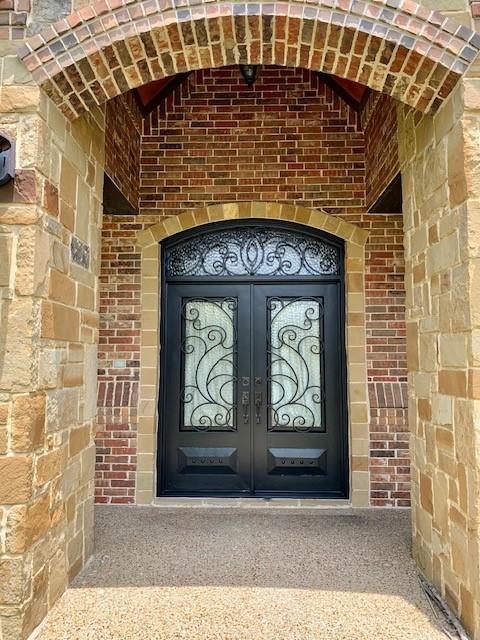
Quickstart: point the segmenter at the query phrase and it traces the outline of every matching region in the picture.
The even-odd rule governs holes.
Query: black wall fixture
[[[258,65],[250,65],[240,64],[239,67],[242,75],[247,85],[251,86],[255,83],[257,76],[258,69]]]
[[[0,133],[0,186],[3,186],[13,179],[15,175],[15,141],[11,139],[3,133]]]

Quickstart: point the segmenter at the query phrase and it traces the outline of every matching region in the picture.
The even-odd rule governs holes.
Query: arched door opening
[[[216,224],[200,232],[181,234],[162,246],[163,259],[160,418],[158,457],[158,493],[169,495],[268,496],[297,496],[344,497],[348,495],[348,463],[346,418],[343,259],[343,242],[295,224],[252,221]]]

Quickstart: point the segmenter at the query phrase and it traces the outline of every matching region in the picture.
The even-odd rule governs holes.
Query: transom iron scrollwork
[[[339,248],[325,241],[301,233],[280,229],[267,229],[259,227],[250,226],[231,230],[223,230],[212,233],[203,234],[167,249],[166,258],[166,277],[205,276],[272,276],[337,275],[340,270],[340,253]]]
[[[323,409],[324,403],[323,372],[323,306],[321,298],[270,298],[267,306],[269,314],[268,357],[268,373],[267,377],[269,390],[268,413],[268,431],[324,431]]]
[[[233,298],[213,299],[190,298],[182,304],[183,338],[182,343],[184,384],[181,393],[181,430],[192,431],[236,431],[236,403],[235,398],[237,377],[236,372],[237,346],[236,318],[237,310],[237,300]]]

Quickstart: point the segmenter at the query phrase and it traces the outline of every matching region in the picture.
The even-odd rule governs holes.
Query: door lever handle
[[[247,424],[249,420],[249,410],[250,396],[250,392],[248,391],[243,391],[242,394],[242,400],[243,414],[244,424]]]
[[[255,402],[256,422],[257,424],[260,423],[260,419],[261,417],[260,413],[262,404],[262,392],[256,390],[255,395]]]

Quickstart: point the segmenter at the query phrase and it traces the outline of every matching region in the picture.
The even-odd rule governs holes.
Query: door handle
[[[260,423],[260,418],[261,418],[260,414],[262,403],[262,392],[256,390],[255,395],[255,406],[256,424]]]
[[[249,420],[249,410],[250,396],[250,392],[248,391],[243,391],[242,394],[242,400],[243,414],[244,424],[247,424]]]

